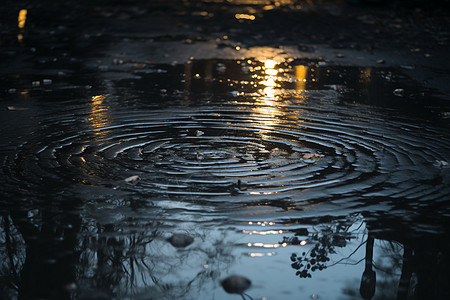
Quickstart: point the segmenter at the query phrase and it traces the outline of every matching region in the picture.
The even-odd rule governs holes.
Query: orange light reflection
[[[270,248],[274,248],[285,247],[289,244],[285,243],[279,244],[266,244],[258,242],[256,243],[248,243],[247,246],[250,247]]]
[[[308,67],[303,65],[296,65],[295,67],[294,65],[295,75],[295,87],[297,91],[304,91],[305,89],[307,73],[308,73]]]
[[[103,139],[109,131],[107,130],[103,130],[104,127],[111,125],[109,113],[109,107],[103,104],[104,100],[108,97],[105,95],[92,96],[90,104],[91,108],[91,113],[88,119],[90,126],[93,132],[98,138]]]
[[[22,9],[19,11],[18,20],[18,26],[21,30],[22,29],[26,26],[25,25],[27,13],[27,9]]]

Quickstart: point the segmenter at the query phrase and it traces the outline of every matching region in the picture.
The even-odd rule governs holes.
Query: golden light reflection
[[[276,224],[277,223],[265,221],[263,222],[260,221],[255,223],[256,222],[249,221],[248,224],[251,225],[257,225],[264,226],[268,225],[272,226]]]
[[[243,233],[245,233],[251,235],[255,234],[260,235],[272,235],[281,234],[285,232],[282,230],[276,230],[260,231],[252,230],[254,231],[244,230],[243,229]]]
[[[26,26],[25,25],[27,13],[27,9],[22,9],[19,11],[18,20],[18,26],[21,30],[22,29]]]
[[[248,194],[255,195],[267,195],[274,194],[274,192],[251,192]]]
[[[267,87],[276,87],[277,85],[275,81],[275,78],[272,76],[270,76],[265,79],[265,80],[260,82],[260,84],[261,84]]]
[[[108,131],[103,130],[103,128],[110,125],[109,107],[103,104],[104,100],[108,97],[105,95],[96,95],[91,98],[90,106],[91,110],[91,114],[88,118],[89,123],[93,130],[94,134],[100,138],[104,137]]]
[[[276,76],[278,74],[278,70],[272,69],[266,69],[266,71],[265,71],[267,75]]]
[[[269,60],[265,60],[264,63],[264,68],[267,69],[274,69],[274,68],[277,64],[278,63],[274,60],[268,59]]]
[[[255,20],[256,17],[254,15],[246,14],[235,14],[235,18],[239,20],[243,19],[244,20],[251,20],[251,21]]]
[[[371,79],[372,68],[368,67],[361,70],[360,77],[360,82],[367,85],[370,83]]]
[[[263,89],[263,92],[264,96],[270,99],[275,97],[275,93],[276,93],[274,88],[272,87],[267,87]],[[267,100],[264,102],[269,105],[273,105],[274,103],[273,101]]]
[[[295,67],[294,65],[295,77],[295,87],[297,91],[304,91],[305,89],[307,73],[308,73],[308,67],[303,65],[296,65]]]
[[[279,244],[267,244],[259,242],[255,243],[248,243],[247,246],[250,247],[270,248],[274,248],[285,247],[289,244],[285,243]]]
[[[258,252],[252,252],[247,254],[251,257],[259,257],[268,256],[272,256],[276,255],[276,252],[271,251],[273,252],[264,253]]]
[[[277,104],[276,100],[276,92],[275,88],[279,85],[277,84],[278,79],[277,75],[279,71],[274,67],[279,63],[272,59],[261,60],[265,66],[258,66],[253,68],[252,71],[253,72],[263,71],[263,76],[255,74],[251,77],[259,80],[259,84],[264,86],[263,90],[259,90],[259,94],[261,95],[258,99],[259,105],[254,108],[259,114],[263,115],[263,118],[259,118],[262,124],[266,126],[271,126],[275,125],[274,118],[280,114],[280,109]],[[251,194],[269,194],[272,192],[253,192]]]

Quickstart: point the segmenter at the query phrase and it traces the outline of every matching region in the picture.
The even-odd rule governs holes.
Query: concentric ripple
[[[369,114],[367,107],[355,105],[337,106],[337,92],[330,90],[305,92],[308,102],[295,99],[269,104],[246,97],[217,106],[211,105],[192,108],[171,108],[166,110],[111,112],[106,121],[96,120],[91,112],[76,111],[78,117],[74,118],[74,111],[53,117],[42,123],[41,129],[26,140],[6,165],[13,184],[29,190],[48,181],[67,185],[75,182],[86,185],[106,187],[139,193],[153,199],[167,198],[200,199],[211,201],[242,201],[287,199],[291,201],[358,199],[380,197],[416,199],[421,201],[444,199],[449,195],[448,168],[445,164],[449,157],[450,141],[449,133],[425,124],[413,125],[407,120],[393,117],[391,112],[371,109]],[[129,183],[124,180],[132,175],[140,179]]]

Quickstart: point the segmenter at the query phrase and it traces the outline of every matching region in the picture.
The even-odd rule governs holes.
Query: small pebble
[[[137,175],[133,175],[135,176],[131,176],[123,180],[126,181],[124,182],[130,183],[140,180],[140,177]]]
[[[317,154],[312,153],[308,153],[303,155],[303,159],[308,160],[320,160],[321,158],[321,156]]]
[[[402,89],[398,88],[400,89],[395,89],[393,92],[394,95],[399,97],[403,97],[404,95],[404,89]]]
[[[437,167],[446,167],[450,164],[446,161],[440,160],[436,160],[434,164]]]
[[[69,283],[65,285],[65,289],[70,292],[70,291],[74,291],[78,288],[77,287],[76,283],[72,282],[73,283]]]
[[[411,65],[400,65],[400,67],[406,70],[411,70],[415,69],[415,67]]]
[[[241,294],[251,286],[251,281],[248,279],[242,276],[238,275],[232,275],[228,277],[221,281],[221,284],[224,289],[227,293],[236,294]]]
[[[25,107],[24,107],[8,106],[8,108],[7,106],[8,110],[13,111],[22,111],[30,109]]]
[[[188,246],[193,243],[194,239],[194,238],[186,234],[180,233],[176,233],[166,240],[170,243],[175,247],[178,248],[183,248]]]

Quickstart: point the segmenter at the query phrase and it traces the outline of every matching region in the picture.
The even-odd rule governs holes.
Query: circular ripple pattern
[[[303,106],[296,104],[279,106],[276,111],[262,103],[245,103],[181,110],[116,113],[100,120],[89,114],[81,121],[75,119],[72,112],[65,116],[49,117],[40,130],[26,141],[7,165],[13,183],[27,189],[50,182],[56,184],[79,183],[137,192],[154,198],[164,198],[206,199],[210,201],[244,201],[254,199],[290,199],[294,201],[355,197],[364,198],[375,197],[412,198],[422,200],[443,199],[449,195],[447,162],[450,143],[448,134],[428,126],[415,126],[399,119],[386,118],[385,113],[368,113],[364,107],[339,108],[334,104],[317,101]],[[126,177],[139,175],[139,181],[125,182]]]

